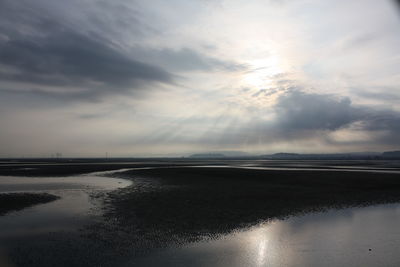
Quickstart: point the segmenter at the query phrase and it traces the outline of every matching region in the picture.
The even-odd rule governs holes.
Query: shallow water
[[[126,187],[132,183],[127,180],[100,176],[110,174],[111,172],[97,173],[65,177],[45,178],[16,177],[8,176],[0,176],[0,193],[23,192],[45,192],[62,197],[55,201],[45,204],[41,204],[18,211],[12,212],[4,216],[0,216],[0,246],[13,239],[17,240],[19,238],[60,231],[73,231],[91,221],[91,216],[96,213],[95,204],[88,194],[95,192],[113,190],[119,188]]]
[[[106,175],[121,171],[122,170],[99,172],[83,175],[75,175],[75,176],[48,178],[50,177],[37,177],[39,178],[29,177],[0,176],[0,193],[21,192],[27,192],[38,191],[42,192],[52,190],[60,191],[65,190],[79,190],[88,189],[111,190],[127,186],[131,184],[129,180],[106,177],[101,175]]]
[[[315,213],[294,217],[284,220],[277,220],[241,231],[230,234],[216,240],[199,242],[182,247],[159,250],[148,255],[130,262],[128,266],[240,266],[369,266],[400,266],[400,204],[391,204],[360,208],[352,208],[341,210],[334,210],[323,213]]]

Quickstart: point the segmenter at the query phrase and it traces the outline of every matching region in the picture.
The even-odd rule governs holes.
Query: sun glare
[[[283,72],[283,68],[278,56],[273,55],[267,58],[266,58],[249,61],[249,65],[251,66],[251,70],[244,75],[243,80],[244,84],[251,87],[260,88],[265,87],[273,83],[273,76]]]

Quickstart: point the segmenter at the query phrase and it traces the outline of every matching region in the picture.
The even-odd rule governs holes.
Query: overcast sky
[[[238,150],[253,153],[296,152],[310,153],[321,152],[382,151],[400,148],[400,14],[394,2],[387,0],[295,0],[197,0],[117,0],[113,1],[81,0],[0,0],[0,157],[15,156],[48,156],[59,151],[65,156],[104,156],[107,151],[112,156],[183,155],[196,152]]]

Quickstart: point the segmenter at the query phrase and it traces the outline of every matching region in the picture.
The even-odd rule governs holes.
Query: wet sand
[[[36,263],[56,263],[60,266],[78,265],[84,257],[81,266],[100,264],[104,266],[122,266],[133,258],[147,253],[155,248],[170,247],[206,239],[213,238],[269,220],[307,213],[313,211],[387,203],[400,202],[400,173],[396,162],[341,162],[315,162],[283,161],[264,162],[222,161],[179,162],[138,162],[118,164],[103,164],[35,165],[23,173],[27,176],[53,175],[63,176],[76,173],[132,168],[121,172],[110,174],[115,177],[131,180],[133,185],[104,194],[93,196],[102,202],[103,213],[101,219],[83,228],[78,238],[72,240],[61,237],[56,243],[65,249],[58,249],[57,258],[44,257]],[[14,174],[22,171],[27,166],[2,166],[0,173]],[[68,242],[78,244],[73,246],[63,246]],[[22,261],[20,266],[29,266]],[[279,167],[276,170],[265,167]],[[73,260],[70,255],[77,255]]]
[[[175,167],[162,169],[135,170],[119,173],[118,177],[134,180],[134,186],[109,193],[104,215],[110,223],[99,226],[102,230],[101,237],[105,242],[109,242],[129,254],[142,253],[147,249],[191,242],[207,238],[213,238],[240,228],[251,226],[263,221],[309,212],[338,208],[360,206],[382,203],[392,203],[400,201],[400,175],[387,173],[311,171],[287,170],[283,171],[206,167],[199,168]]]

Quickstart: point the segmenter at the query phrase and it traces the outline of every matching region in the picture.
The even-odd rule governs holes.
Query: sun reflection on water
[[[265,262],[266,259],[265,255],[266,257],[267,244],[268,240],[266,239],[262,239],[259,244],[258,252],[257,265],[259,266],[263,266]]]

